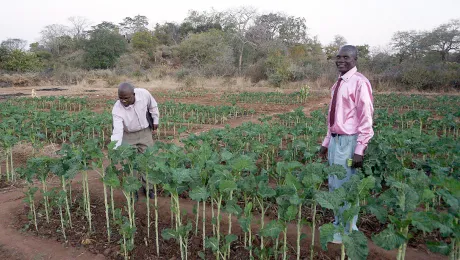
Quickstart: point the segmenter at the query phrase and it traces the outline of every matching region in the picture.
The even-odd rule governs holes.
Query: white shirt
[[[139,88],[134,88],[135,98],[135,102],[127,107],[123,106],[119,100],[114,105],[112,112],[114,129],[111,137],[111,141],[117,141],[115,148],[116,147],[120,146],[122,141],[124,132],[136,132],[144,129],[150,126],[149,125],[146,117],[147,107],[152,116],[154,124],[159,124],[159,112],[157,103],[151,94],[147,90]]]

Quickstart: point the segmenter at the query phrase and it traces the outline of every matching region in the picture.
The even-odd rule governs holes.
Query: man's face
[[[340,49],[339,52],[336,57],[336,65],[339,72],[343,75],[354,67],[356,66],[356,57],[352,51],[348,50]]]
[[[119,92],[118,95],[120,101],[123,106],[128,107],[130,105],[134,104],[135,98],[135,93],[133,92],[129,92],[121,91],[123,92]]]

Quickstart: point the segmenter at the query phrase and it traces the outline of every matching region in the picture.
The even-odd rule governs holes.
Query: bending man
[[[117,141],[115,148],[123,144],[128,144],[136,147],[138,153],[143,153],[148,147],[153,145],[152,133],[158,128],[159,118],[159,112],[157,103],[151,94],[147,90],[139,88],[134,88],[130,83],[120,83],[118,90],[118,96],[119,100],[115,103],[112,111],[113,121],[113,133],[111,137],[111,141]],[[153,121],[152,129],[150,129],[147,116],[151,116]],[[144,181],[144,178],[142,175],[143,189],[146,193]],[[149,190],[149,197],[153,198],[153,191]]]

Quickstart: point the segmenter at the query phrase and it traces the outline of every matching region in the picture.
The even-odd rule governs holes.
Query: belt
[[[341,134],[331,133],[331,136],[334,137],[338,136],[342,136],[345,134]]]

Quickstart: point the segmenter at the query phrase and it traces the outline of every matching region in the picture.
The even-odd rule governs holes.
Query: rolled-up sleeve
[[[153,124],[159,124],[159,112],[158,105],[156,101],[150,93],[149,94],[149,108],[148,106],[149,111],[152,116],[153,122]]]
[[[116,141],[117,143],[116,142],[115,148],[116,148],[121,145],[123,137],[123,119],[119,116],[113,113],[112,112],[113,122],[113,130],[111,138],[111,141]]]
[[[369,82],[363,81],[359,83],[356,93],[356,108],[358,124],[357,127],[358,133],[357,144],[355,150],[355,154],[362,155],[364,154],[364,151],[367,147],[369,140],[373,137],[374,133],[372,125],[373,125],[373,111],[374,113],[373,103],[372,90]]]

